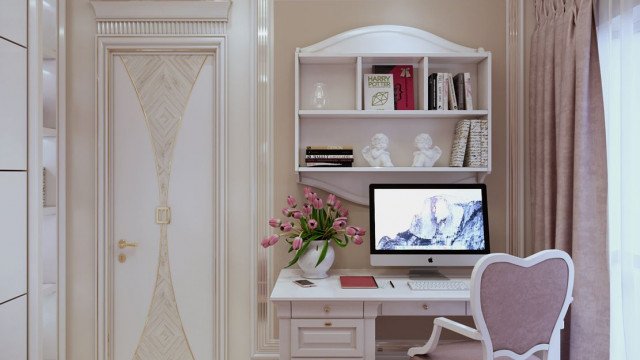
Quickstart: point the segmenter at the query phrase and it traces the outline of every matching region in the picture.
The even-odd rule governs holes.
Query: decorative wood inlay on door
[[[134,360],[195,360],[182,324],[175,296],[169,261],[167,229],[170,223],[170,207],[168,203],[168,193],[174,146],[181,126],[183,114],[197,78],[207,56],[201,55],[127,55],[121,57],[138,96],[142,108],[154,151],[159,192],[159,202],[156,213],[152,215],[160,227],[160,249],[155,288],[142,334],[133,357]]]

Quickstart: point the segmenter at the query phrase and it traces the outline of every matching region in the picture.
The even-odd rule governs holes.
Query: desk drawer
[[[334,357],[364,357],[364,320],[360,319],[291,319],[291,357],[313,357],[317,358]]]
[[[386,316],[443,316],[466,315],[466,302],[462,301],[422,301],[420,302],[384,302],[382,305],[381,315]]]
[[[337,318],[363,318],[363,302],[308,302],[292,302],[292,318],[318,318],[322,319]]]

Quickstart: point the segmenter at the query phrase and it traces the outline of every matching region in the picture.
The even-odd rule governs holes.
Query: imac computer
[[[488,223],[486,186],[482,184],[371,184],[369,189],[370,211],[370,261],[372,266],[399,266],[412,268],[411,277],[438,277],[437,267],[472,267],[484,255],[490,252]]]

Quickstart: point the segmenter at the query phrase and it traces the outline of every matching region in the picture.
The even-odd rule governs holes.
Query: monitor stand
[[[437,279],[435,280],[444,279],[449,279],[441,273],[437,267],[427,267],[425,268],[415,268],[409,270],[409,278],[418,280],[422,279],[424,280]]]

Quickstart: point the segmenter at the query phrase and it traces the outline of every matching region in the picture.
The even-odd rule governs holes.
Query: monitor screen
[[[371,254],[489,254],[489,239],[486,198],[486,188],[484,184],[371,184],[370,192]]]

